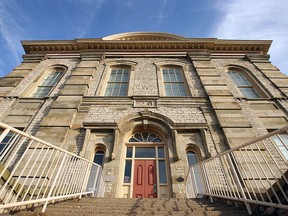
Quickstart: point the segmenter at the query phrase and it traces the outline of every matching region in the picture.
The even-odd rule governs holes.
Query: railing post
[[[61,162],[60,166],[56,175],[53,183],[48,194],[46,200],[47,198],[47,200],[44,205],[42,209],[42,212],[45,212],[47,206],[49,201],[49,199],[56,184],[58,178],[62,169],[64,163],[67,156],[67,152],[65,152],[64,156]],[[59,156],[61,156],[60,154]]]
[[[83,182],[82,188],[81,191],[81,195],[79,197],[80,200],[82,198],[82,194],[84,190],[85,187],[87,187],[87,185],[89,178],[89,170],[91,170],[92,165],[93,164],[88,162],[86,170],[85,175]]]
[[[233,163],[230,156],[231,156],[233,155],[230,155],[234,153],[229,153],[227,157],[229,162],[230,168],[231,166],[232,173],[235,180],[235,182],[237,185],[237,187],[241,194],[244,200],[246,200],[247,199],[244,191],[241,184],[238,176]],[[245,201],[244,202],[245,205],[249,215],[252,215],[252,211],[250,205],[250,204]]]
[[[206,184],[207,189],[209,194],[210,194],[211,194],[210,185],[208,177],[206,172],[206,168],[204,163],[201,163],[201,170],[204,170],[202,171],[204,176],[203,180],[204,179],[206,180],[204,181]],[[209,198],[211,203],[215,202],[213,201],[213,197],[210,195]]]

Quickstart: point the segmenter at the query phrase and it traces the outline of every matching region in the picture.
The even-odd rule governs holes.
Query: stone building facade
[[[272,41],[248,40],[193,39],[166,33],[137,32],[113,35],[103,38],[48,41],[21,41],[25,52],[22,63],[0,81],[0,121],[10,125],[76,154],[94,161],[102,165],[106,183],[105,197],[185,197],[185,182],[189,166],[197,161],[201,161],[226,150],[235,147],[269,132],[287,125],[288,103],[288,77],[281,73],[278,68],[270,64],[268,51]]]

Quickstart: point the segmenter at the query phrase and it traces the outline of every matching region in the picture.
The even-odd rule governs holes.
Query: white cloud
[[[218,0],[216,7],[222,15],[220,20],[215,23],[217,26],[212,35],[212,37],[232,39],[272,39],[273,41],[270,51],[272,63],[279,68],[284,73],[288,74],[288,63],[287,59],[288,41],[288,15],[287,11],[288,5],[288,1],[283,1],[271,0],[267,1],[259,0],[233,0],[229,1],[223,0]]]
[[[12,57],[18,65],[21,61],[21,55],[23,52],[22,48],[19,43],[20,39],[21,40],[20,36],[24,31],[24,30],[20,25],[19,19],[20,20],[26,20],[26,18],[22,16],[17,5],[11,1],[0,1],[0,36],[4,42],[3,47],[7,46],[7,49],[12,53]],[[11,14],[16,14],[18,15],[16,18]]]

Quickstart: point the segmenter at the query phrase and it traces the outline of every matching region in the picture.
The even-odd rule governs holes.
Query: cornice
[[[117,53],[130,52],[134,53],[141,52],[192,52],[198,52],[228,54],[228,53],[241,54],[261,54],[259,55],[267,54],[272,42],[271,40],[227,40],[212,38],[186,38],[179,36],[168,37],[167,35],[162,35],[159,32],[158,39],[156,33],[151,37],[155,39],[148,38],[144,40],[147,35],[144,35],[142,39],[140,34],[134,36],[134,38],[130,36],[121,35],[124,37],[112,37],[89,39],[61,40],[45,40],[23,41],[21,42],[26,54],[59,54],[91,52],[113,52]],[[130,37],[130,40],[122,39],[128,36]],[[165,38],[160,41],[161,37]]]

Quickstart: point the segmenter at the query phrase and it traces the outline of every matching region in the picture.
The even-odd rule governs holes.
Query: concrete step
[[[151,210],[151,209],[159,211],[166,210],[173,211],[186,210],[184,211],[195,210],[216,211],[219,210],[231,211],[231,210],[235,209],[235,207],[229,206],[224,207],[223,205],[216,206],[214,205],[195,205],[191,206],[187,205],[183,205],[163,206],[151,206],[139,205],[135,206],[135,205],[130,206],[126,205],[106,205],[96,204],[98,203],[92,204],[78,204],[76,203],[72,205],[70,204],[59,204],[53,205],[54,204],[49,205],[55,209],[70,209],[71,207],[79,209],[86,209],[90,208],[94,210],[108,209],[111,210],[117,211],[117,210],[138,209],[143,211],[147,210]]]
[[[116,216],[129,215],[155,215],[159,216],[166,215],[177,215],[181,216],[188,215],[234,215],[232,216],[241,215],[247,215],[246,210],[226,205],[222,203],[211,203],[206,199],[166,199],[135,199],[113,198],[92,198],[86,197],[79,200],[68,200],[55,203],[48,205],[45,213],[41,213],[42,208],[38,207],[30,211],[24,210],[12,213],[13,214],[18,216],[35,215],[48,216],[52,215],[71,216],[107,215]]]

